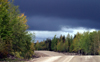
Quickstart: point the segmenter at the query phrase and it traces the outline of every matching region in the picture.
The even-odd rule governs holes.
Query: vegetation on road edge
[[[53,39],[47,39],[43,41],[39,42],[38,40],[37,43],[35,45],[36,50],[48,50],[53,51],[64,52],[75,53],[87,55],[100,55],[100,31],[95,31],[91,32],[87,31],[89,32],[80,33],[78,32],[73,38],[69,33],[66,37],[61,35],[58,39],[56,36],[56,34]]]
[[[10,56],[13,56],[17,58],[24,59],[29,59],[31,56],[32,58],[32,56],[34,52],[34,43],[30,41],[33,39],[31,38],[32,34],[30,34],[26,31],[28,28],[26,16],[22,13],[21,14],[19,10],[17,5],[16,7],[13,3],[13,2],[6,0],[0,0],[0,60],[6,60],[4,59]]]

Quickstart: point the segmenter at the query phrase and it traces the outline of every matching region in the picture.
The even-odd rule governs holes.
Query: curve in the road
[[[82,54],[82,56],[78,55],[65,55],[57,52],[49,51],[37,51],[35,52],[42,53],[48,55],[48,57],[42,57],[37,59],[33,59],[33,60],[29,62],[100,62],[100,56],[96,56],[88,55],[83,56]]]

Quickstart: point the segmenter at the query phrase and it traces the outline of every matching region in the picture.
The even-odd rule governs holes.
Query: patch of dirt
[[[63,52],[59,52],[57,53],[61,53],[65,55],[83,55],[81,54],[75,53]]]
[[[34,52],[36,53],[32,56],[35,58],[44,57],[48,57],[48,55],[38,52]]]
[[[69,55],[78,55],[80,54],[74,53],[64,53],[62,54]]]

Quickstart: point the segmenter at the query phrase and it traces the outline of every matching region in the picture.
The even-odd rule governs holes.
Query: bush
[[[23,53],[19,52],[12,52],[13,55],[17,58],[23,59],[24,58],[20,55]]]

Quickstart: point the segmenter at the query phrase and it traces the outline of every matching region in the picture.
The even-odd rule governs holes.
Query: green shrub
[[[24,58],[20,55],[23,53],[19,52],[12,52],[13,55],[17,58],[23,59]]]

